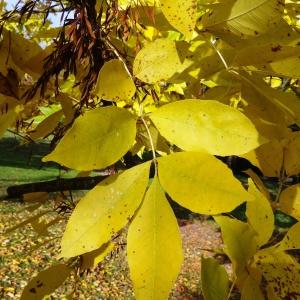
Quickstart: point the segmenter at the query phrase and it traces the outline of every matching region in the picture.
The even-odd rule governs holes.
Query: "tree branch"
[[[109,176],[95,176],[93,177],[80,177],[68,179],[59,179],[48,181],[31,183],[11,186],[7,188],[7,198],[17,198],[22,196],[23,194],[35,192],[53,192],[73,190],[88,190],[93,188],[97,184]]]

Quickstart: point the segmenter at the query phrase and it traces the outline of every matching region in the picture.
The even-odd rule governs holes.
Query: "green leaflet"
[[[158,159],[158,172],[160,181],[163,187],[172,198],[181,205],[195,212],[202,214],[217,214],[231,211],[242,203],[253,197],[245,191],[241,184],[232,174],[231,170],[223,163],[212,155],[194,152],[183,152],[166,156]]]
[[[141,205],[129,227],[127,242],[127,254],[131,277],[133,281],[135,294],[137,300],[147,299],[163,300],[167,299],[168,295],[179,272],[183,258],[181,239],[177,221],[160,185],[157,177],[155,177],[152,182]]]
[[[215,259],[202,257],[201,262],[201,280],[202,290],[205,300],[222,300],[227,299],[229,291],[229,280],[228,275],[225,268],[218,263]]]
[[[118,160],[130,149],[134,142],[136,133],[136,118],[127,110],[113,106],[98,108],[87,112],[82,116],[78,117],[69,131],[64,136],[53,152],[43,158],[43,162],[54,161],[62,165],[75,169],[85,171],[96,169],[102,169],[114,163]]]
[[[112,236],[125,226],[132,216],[142,200],[147,186],[149,173],[150,163],[145,163],[125,171],[119,175],[115,175],[111,176],[99,184],[83,197],[77,205],[72,214],[69,220],[61,242],[61,257],[71,257],[92,251],[99,248],[105,243],[107,243]]]
[[[162,135],[168,140],[184,150],[189,151],[200,151],[207,152],[211,154],[224,156],[229,155],[238,155],[243,154],[257,147],[266,141],[259,134],[254,126],[248,118],[236,109],[212,100],[185,100],[171,103],[163,106],[152,113],[150,117]]]
[[[41,272],[35,277],[30,281],[24,289],[21,296],[21,300],[25,300],[44,299],[44,296],[50,295],[53,292],[66,280],[72,270],[65,264],[57,264]]]
[[[123,62],[117,59],[113,59],[105,63],[101,69],[98,76],[97,83],[95,89],[95,93],[102,99],[116,101],[124,100],[125,101],[129,101],[134,96],[136,89],[135,85],[125,67]]]

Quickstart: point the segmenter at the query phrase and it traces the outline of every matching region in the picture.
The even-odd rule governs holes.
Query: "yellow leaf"
[[[212,12],[209,12],[203,19],[204,28],[214,31],[228,31],[240,36],[243,38],[259,35],[273,28],[280,19],[283,11],[283,4],[281,1],[273,0],[251,0],[253,1],[237,0],[233,1],[231,0],[212,6]]]
[[[281,124],[289,125],[294,122],[299,121],[300,107],[299,101],[297,97],[290,93],[281,91],[278,89],[271,88],[269,85],[258,76],[250,75],[245,72],[241,73],[241,78],[243,82],[243,89],[242,93],[246,100],[248,101],[250,110],[256,110],[258,116],[270,121]],[[268,111],[268,109],[272,111]]]
[[[284,153],[284,167],[286,172],[288,176],[298,175],[300,172],[300,155],[299,157],[300,149],[300,132],[294,132],[289,134],[289,136],[287,145],[285,146]]]
[[[225,268],[218,263],[215,259],[202,257],[201,262],[201,282],[202,290],[205,300],[222,300],[227,299],[229,291],[229,280],[228,275]]]
[[[44,51],[38,44],[34,42],[30,39],[24,38],[23,36],[12,31],[4,30],[3,31],[3,40],[1,44],[0,50],[1,56],[6,57],[5,60],[0,60],[0,69],[2,74],[7,75],[3,70],[11,68],[17,71],[18,75],[21,76],[27,73],[36,78],[38,74],[42,69],[43,61],[49,53],[46,48]]]
[[[1,98],[3,97],[4,99],[0,99],[0,137],[4,134],[7,129],[13,125],[17,118],[17,114],[16,112],[18,108],[16,99],[11,97],[6,97],[4,98],[0,93]]]
[[[213,100],[184,100],[171,103],[163,106],[151,114],[150,118],[163,136],[168,140],[184,150],[189,151],[204,151],[211,154],[224,156],[229,155],[238,155],[246,153],[257,147],[265,141],[259,134],[249,119],[238,110]]]
[[[263,255],[258,253],[256,257],[256,263],[257,267],[261,270],[262,274],[266,281],[268,289],[268,299],[274,300],[285,299],[300,299],[300,265],[289,255],[283,252],[279,252]]]
[[[253,181],[250,178],[248,181],[249,186],[248,191],[250,194],[254,196],[254,201],[247,201],[247,206],[246,215],[248,219],[248,222],[257,233],[257,242],[259,246],[261,246],[268,242],[268,241],[272,235],[274,228],[274,216],[272,208],[268,199],[258,190]]]
[[[268,143],[264,144],[257,148],[245,154],[240,155],[248,160],[255,166],[259,168],[265,176],[272,177],[280,177],[280,173],[283,162],[283,145],[277,140],[273,140]]]
[[[248,224],[232,218],[222,216],[214,217],[221,228],[222,236],[225,246],[224,250],[230,259],[233,265],[233,269],[235,274],[238,278],[242,278],[245,274],[246,270],[245,269],[248,264],[255,253],[257,249],[256,234],[252,228]]]
[[[53,152],[43,158],[43,162],[54,161],[62,165],[79,170],[86,171],[96,169],[102,169],[114,163],[118,160],[130,149],[134,142],[136,133],[136,117],[125,109],[112,106],[99,108],[87,112],[82,116],[78,117],[75,121],[71,129],[66,133]]]
[[[53,292],[66,280],[72,270],[65,264],[57,264],[45,270],[40,272],[37,276],[32,279],[24,289],[21,296],[21,300],[26,300],[43,299],[43,297],[49,295]]]
[[[166,156],[158,159],[158,171],[160,181],[163,187],[172,198],[181,205],[195,212],[203,214],[217,214],[231,211],[239,205],[252,198],[244,189],[241,184],[233,175],[231,170],[223,163],[212,155],[194,152],[183,152]]]
[[[300,184],[296,184],[289,187],[284,190],[283,191],[280,195],[279,202],[279,209],[283,212],[295,218],[299,221],[300,221]]]
[[[47,117],[40,123],[38,125],[35,129],[34,132],[30,134],[31,138],[34,140],[39,140],[37,139],[43,138],[50,134],[57,126],[61,118],[63,113],[62,110],[58,110],[60,111],[57,111]]]
[[[73,99],[69,95],[64,93],[61,93],[55,98],[60,101],[64,115],[65,115],[65,119],[64,121],[65,125],[67,125],[73,121],[75,113],[75,111],[73,107]]]
[[[141,206],[129,227],[127,242],[127,254],[131,277],[133,282],[136,299],[148,299],[163,300],[168,298],[168,295],[179,272],[183,258],[180,233],[175,216],[164,194],[156,176],[152,182]]]
[[[161,6],[162,11],[166,18],[170,23],[174,27],[185,35],[186,39],[191,39],[193,31],[196,24],[197,18],[197,1],[195,0],[179,1],[181,0],[160,0]]]
[[[266,198],[270,201],[270,194],[268,190],[261,179],[253,170],[249,169],[245,171],[246,174],[250,176],[250,177],[253,181],[258,189],[264,196]]]
[[[100,247],[109,241],[110,237],[116,233],[125,226],[128,221],[132,216],[142,200],[147,185],[149,172],[150,163],[145,163],[125,171],[119,175],[114,175],[109,177],[95,187],[80,200],[73,212],[68,222],[61,244],[62,252],[61,257],[71,257],[92,251]]]
[[[293,119],[294,115],[292,111],[284,105],[280,98],[274,97],[273,93],[270,93],[269,87],[265,84],[251,76],[252,77],[243,74],[242,98],[248,103],[244,108],[245,114],[251,119],[261,134],[270,139],[280,139],[285,137],[289,131],[287,127]]]
[[[135,85],[131,78],[130,74],[129,74],[124,66],[123,62],[117,59],[112,59],[104,64],[99,73],[95,89],[95,93],[102,99],[116,101],[128,101],[134,96],[136,89]]]
[[[90,269],[95,267],[112,251],[115,246],[115,244],[111,242],[108,243],[103,245],[100,248],[90,252],[86,253],[82,255],[82,260],[81,269],[83,270]]]
[[[188,44],[184,42],[176,42],[166,38],[161,38],[163,39],[158,39],[153,42],[149,43],[140,51],[138,53],[135,58],[133,66],[133,72],[136,77],[143,81],[147,83],[155,83],[161,81],[166,81],[172,77],[176,73],[180,73],[187,66],[183,63],[185,58],[187,47],[188,49]]]
[[[300,222],[298,222],[290,228],[282,240],[278,243],[270,248],[277,252],[279,251],[292,250],[296,249],[300,249]]]
[[[265,300],[264,296],[259,286],[259,282],[256,281],[253,277],[249,275],[245,281],[241,292],[241,300]]]

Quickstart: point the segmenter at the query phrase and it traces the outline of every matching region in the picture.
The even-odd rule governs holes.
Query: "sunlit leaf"
[[[21,296],[21,300],[27,300],[42,299],[46,296],[51,294],[53,292],[66,280],[72,270],[65,264],[57,264],[41,272],[29,282],[27,286],[24,289]]]
[[[237,277],[245,276],[245,268],[256,251],[257,250],[256,233],[248,224],[235,219],[231,219],[230,217],[219,216],[215,218],[216,222],[221,226],[222,236],[225,246],[224,250],[230,259],[233,265],[233,269]]]
[[[163,106],[150,115],[151,118],[155,125],[163,136],[168,140],[184,150],[189,151],[202,151],[217,155],[238,155],[243,154],[257,147],[265,141],[259,134],[249,119],[238,110],[215,101],[209,100],[185,100],[168,104]]]
[[[283,76],[296,77],[296,78],[300,76],[300,64],[298,56],[299,51],[298,47],[285,46],[280,43],[280,39],[278,44],[270,44],[259,46],[254,45],[243,49],[237,53],[237,55],[232,65],[239,66],[254,66],[258,68],[258,70],[262,70],[266,71],[275,76]]]
[[[136,89],[135,85],[130,76],[130,75],[124,66],[123,62],[117,59],[113,59],[105,63],[101,69],[99,73],[97,83],[95,89],[95,93],[102,99],[116,101],[123,100],[128,101],[134,96]]]
[[[268,199],[260,192],[251,179],[249,179],[248,182],[249,186],[248,191],[250,194],[254,196],[254,201],[247,201],[247,206],[246,215],[250,224],[257,233],[257,242],[259,246],[261,246],[268,242],[268,241],[272,235],[274,228],[274,216],[272,208]]]
[[[168,295],[179,272],[183,258],[181,240],[178,224],[174,214],[166,198],[157,178],[155,176],[142,204],[129,227],[127,242],[127,254],[131,277],[133,281],[136,299],[155,299],[159,300],[167,299]]]
[[[158,39],[153,42],[149,43],[139,52],[135,58],[133,66],[133,72],[136,77],[141,80],[147,83],[155,83],[161,81],[166,81],[172,77],[175,74],[181,71],[186,68],[184,61],[188,44],[184,42],[176,42],[169,39],[163,38],[165,39]]]
[[[295,218],[299,221],[300,221],[300,184],[296,184],[289,187],[282,191],[280,195],[279,202],[279,209],[283,212]]]
[[[111,176],[99,184],[83,197],[77,205],[72,214],[69,220],[61,243],[62,257],[70,257],[93,251],[109,241],[110,237],[123,228],[133,215],[135,211],[138,207],[142,199],[147,186],[150,163],[145,163],[125,171],[119,175],[115,175]]]
[[[204,27],[213,31],[225,31],[227,30],[243,38],[249,36],[255,36],[263,33],[273,28],[276,23],[281,17],[283,10],[283,5],[282,1],[272,0],[254,0],[250,1],[244,0],[229,0],[219,4],[212,6],[212,11],[206,15],[203,21]]]
[[[174,27],[185,35],[187,39],[191,38],[194,28],[196,24],[197,16],[197,1],[193,0],[182,1],[178,0],[160,0],[161,7],[162,11],[167,19]]]
[[[160,181],[163,187],[172,198],[181,205],[195,212],[203,214],[217,214],[230,211],[242,203],[252,198],[244,189],[241,184],[233,175],[230,169],[223,163],[212,155],[194,152],[184,152],[169,155],[158,159],[158,170]]]
[[[227,299],[229,291],[229,280],[228,275],[225,268],[218,263],[215,259],[202,257],[201,262],[201,280],[202,290],[205,300],[222,300]]]
[[[98,108],[87,112],[82,116],[78,117],[70,130],[66,133],[53,152],[43,158],[43,161],[54,161],[62,165],[79,170],[83,170],[102,169],[112,164],[118,160],[130,149],[134,142],[136,133],[136,119],[131,113],[124,109],[113,106]]]

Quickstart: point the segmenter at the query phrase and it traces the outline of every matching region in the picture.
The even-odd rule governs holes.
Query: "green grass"
[[[51,151],[49,142],[30,143],[24,144],[21,138],[10,133],[6,133],[5,136],[0,139],[0,190],[3,190],[11,185],[18,184],[40,181],[44,181],[54,179],[58,177],[74,177],[77,173],[74,171],[64,171],[56,163],[43,163],[42,158]]]

